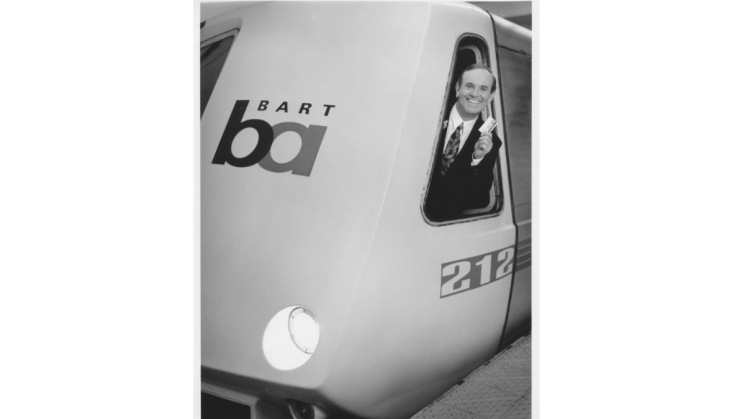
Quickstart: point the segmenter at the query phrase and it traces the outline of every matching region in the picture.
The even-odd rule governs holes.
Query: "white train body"
[[[417,411],[496,353],[499,347],[530,327],[530,33],[468,4],[303,2],[256,3],[205,21],[201,30],[203,53],[218,41],[230,38],[230,45],[221,44],[228,56],[221,68],[213,69],[214,90],[207,92],[201,122],[201,341],[203,392],[252,406],[252,418],[288,415],[283,404],[292,399],[312,405],[318,418],[325,413],[342,417],[405,418]],[[499,151],[495,189],[498,203],[492,211],[447,223],[430,222],[423,208],[441,131],[458,46],[466,37],[483,41],[482,60],[498,74],[499,86],[490,111],[498,123],[497,132],[505,144]],[[285,343],[267,343],[268,323],[285,308],[303,306],[315,315],[321,330],[316,350],[293,365],[270,353]],[[527,62],[528,73],[513,77],[502,58],[509,52],[513,62]]]

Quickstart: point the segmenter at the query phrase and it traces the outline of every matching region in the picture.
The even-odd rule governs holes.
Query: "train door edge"
[[[531,200],[527,202],[528,209],[527,220],[519,214],[521,212],[516,201],[516,194],[527,192],[530,197],[530,124],[532,108],[530,106],[532,68],[527,69],[527,97],[528,111],[522,113],[524,119],[527,114],[527,141],[523,132],[513,132],[510,126],[513,118],[517,119],[515,108],[514,96],[508,99],[513,81],[511,77],[506,77],[507,71],[505,67],[512,64],[503,61],[504,56],[503,52],[516,52],[500,44],[498,33],[498,24],[495,19],[494,15],[490,15],[494,34],[494,55],[496,63],[496,70],[499,74],[498,80],[502,113],[502,118],[504,122],[504,142],[507,165],[507,180],[510,191],[510,203],[512,210],[513,223],[516,229],[515,236],[515,264],[511,277],[510,296],[502,334],[499,345],[500,351],[531,331],[532,320],[531,271],[532,240],[530,210]],[[523,179],[515,179],[518,160],[515,156],[524,154],[523,145],[516,149],[517,143],[513,144],[514,151],[510,149],[510,143],[520,140],[528,142],[527,182]],[[518,272],[528,268],[522,272],[518,281]],[[520,187],[521,191],[516,191],[514,187]],[[527,308],[527,321],[525,313]],[[525,289],[527,285],[527,297]],[[521,184],[516,186],[516,182]]]

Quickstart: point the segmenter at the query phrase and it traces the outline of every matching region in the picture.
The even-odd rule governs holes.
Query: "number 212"
[[[508,275],[512,272],[512,260],[514,256],[514,248],[510,247],[502,250],[497,255],[497,261],[501,262],[492,277],[492,256],[495,252],[484,255],[482,259],[474,264],[479,267],[480,273],[480,282],[472,288],[476,288],[488,284],[493,279],[498,280]],[[455,275],[443,284],[441,290],[441,298],[454,293],[467,290],[471,288],[471,278],[465,277],[471,272],[472,262],[469,260],[464,260],[451,263],[443,267],[442,272],[443,277]]]

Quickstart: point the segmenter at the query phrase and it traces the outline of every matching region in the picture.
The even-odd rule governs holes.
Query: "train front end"
[[[417,4],[279,3],[260,3],[208,20],[201,29],[202,83],[201,154],[201,334],[202,386],[203,392],[252,407],[252,418],[287,417],[287,403],[300,417],[311,409],[318,418],[326,412],[343,412],[344,418],[362,415],[372,399],[338,400],[331,389],[346,383],[364,390],[364,377],[347,377],[333,368],[341,340],[349,338],[349,329],[374,328],[374,324],[346,324],[354,303],[365,297],[357,294],[395,162],[397,149],[427,18],[428,5]],[[380,22],[387,22],[393,30],[381,30]],[[374,342],[363,345],[374,351]]]

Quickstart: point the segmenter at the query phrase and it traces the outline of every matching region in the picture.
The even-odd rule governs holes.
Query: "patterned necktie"
[[[463,124],[460,124],[456,130],[454,131],[449,140],[446,148],[443,154],[442,161],[441,176],[443,176],[446,172],[449,167],[454,160],[459,150],[460,142],[461,137],[463,129]]]

